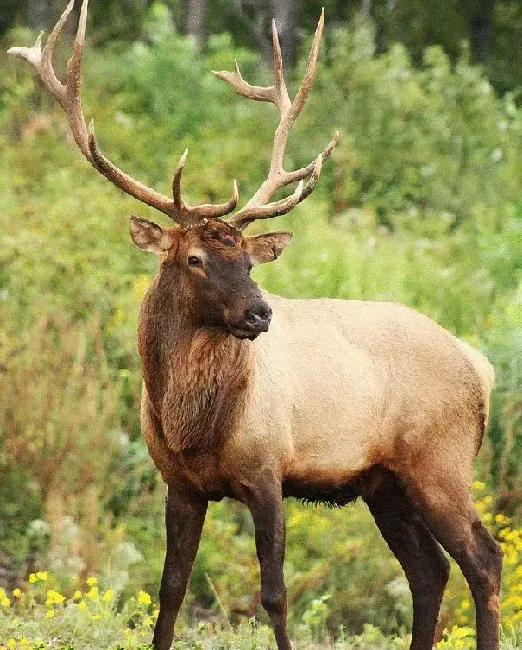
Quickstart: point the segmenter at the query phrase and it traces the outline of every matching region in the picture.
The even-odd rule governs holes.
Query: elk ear
[[[145,250],[158,254],[162,254],[173,246],[173,231],[164,229],[152,222],[135,216],[131,216],[129,222],[129,227],[131,238],[137,246]]]
[[[279,257],[284,249],[293,237],[293,232],[284,231],[276,232],[263,234],[255,237],[244,237],[242,241],[242,246],[249,255],[253,264],[260,264],[275,260]]]

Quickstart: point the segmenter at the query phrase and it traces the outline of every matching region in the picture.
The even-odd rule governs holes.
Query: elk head
[[[141,248],[159,255],[161,259],[160,272],[166,279],[164,286],[171,286],[184,297],[185,310],[195,327],[209,327],[225,331],[240,339],[255,339],[260,333],[268,330],[272,313],[271,309],[250,274],[253,265],[275,260],[294,235],[290,232],[275,232],[247,238],[237,229],[220,219],[209,219],[196,226],[177,228],[163,228],[149,221],[132,216],[130,220],[130,231],[133,241]]]
[[[33,47],[13,47],[8,52],[31,63],[37,70],[47,90],[63,108],[79,149],[92,166],[122,190],[168,216],[177,223],[179,227],[165,228],[137,217],[131,217],[130,228],[132,238],[139,247],[159,254],[161,258],[160,274],[170,273],[175,277],[181,290],[192,298],[192,314],[198,324],[225,330],[239,338],[254,338],[269,327],[271,310],[250,275],[251,265],[276,259],[293,236],[291,232],[278,232],[252,237],[243,236],[242,231],[255,220],[275,217],[287,213],[312,192],[319,178],[323,161],[328,158],[337,142],[337,133],[319,156],[303,168],[289,172],[284,170],[283,161],[288,135],[311,90],[324,21],[324,11],[321,15],[314,38],[304,79],[293,101],[289,97],[283,75],[281,52],[274,20],[272,26],[274,58],[273,85],[265,87],[254,86],[243,80],[236,61],[234,72],[215,72],[216,76],[230,83],[237,92],[251,99],[273,103],[280,112],[280,121],[276,130],[268,176],[251,199],[226,222],[221,218],[235,210],[238,198],[237,184],[234,180],[232,199],[222,204],[189,206],[181,196],[181,178],[187,155],[185,150],[175,171],[172,186],[172,198],[163,195],[132,178],[107,159],[99,149],[94,132],[93,122],[87,127],[83,114],[80,92],[81,80],[81,65],[86,28],[88,0],[83,0],[73,52],[67,66],[67,77],[65,85],[56,77],[52,63],[54,46],[75,3],[71,0],[41,50],[41,33]],[[293,183],[298,183],[296,190],[286,198],[269,202],[276,191]]]

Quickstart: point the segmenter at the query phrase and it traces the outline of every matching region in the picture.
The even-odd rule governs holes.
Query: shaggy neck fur
[[[241,341],[226,333],[201,326],[197,315],[191,308],[191,301],[184,291],[179,277],[174,268],[163,268],[152,285],[142,305],[139,327],[139,348],[147,391],[156,415],[160,420],[167,445],[174,452],[193,452],[219,448],[225,437],[237,429],[242,419],[253,377],[253,345],[248,341]]]

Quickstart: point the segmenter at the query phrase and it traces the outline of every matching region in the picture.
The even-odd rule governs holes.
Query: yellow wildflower
[[[108,589],[103,595],[102,599],[106,602],[110,601],[113,597],[114,592],[113,591],[112,589]]]
[[[73,595],[73,599],[78,600],[80,600],[82,597],[82,593],[80,590],[76,590]]]
[[[506,525],[511,523],[511,519],[505,515],[501,513],[500,513],[495,516],[495,523],[499,524],[500,525]]]
[[[138,602],[143,605],[150,605],[152,601],[151,596],[146,592],[142,590],[140,590],[138,596]]]
[[[39,572],[29,574],[29,579],[28,579],[31,584],[34,584],[38,582],[43,582],[47,581],[48,577],[48,572],[46,571],[37,571]]]
[[[5,590],[0,588],[0,606],[5,607],[10,607],[10,601],[6,594]]]
[[[484,482],[476,480],[473,484],[474,489],[479,490],[484,490],[485,488],[486,487]]]
[[[472,628],[468,627],[463,627],[453,626],[451,633],[452,638],[464,638],[474,636],[475,632]]]
[[[85,594],[86,597],[90,599],[95,600],[99,598],[99,590],[97,586],[92,586],[90,590]]]
[[[100,619],[102,617],[98,614],[93,614],[95,615],[91,615],[93,616],[91,617],[93,621],[96,621]]]
[[[159,609],[154,609],[153,613],[153,617],[156,619],[158,618],[159,614]]]
[[[64,602],[65,601],[65,597],[60,593],[54,590],[47,590],[47,596],[46,603],[48,606],[56,604],[60,604]]]
[[[98,584],[98,581],[96,577],[88,577],[86,581],[87,585],[91,586],[92,587]]]
[[[48,618],[53,618],[55,615],[55,613],[54,609],[49,609],[46,614]]]
[[[16,642],[14,638],[10,638],[8,642],[8,648],[13,649],[11,648],[15,648],[16,644]]]
[[[82,610],[82,611],[86,609],[87,607],[87,605],[85,601],[83,599],[78,605],[78,609]]]

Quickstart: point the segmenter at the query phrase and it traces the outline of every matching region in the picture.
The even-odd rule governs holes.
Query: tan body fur
[[[471,486],[474,459],[481,443],[493,373],[486,359],[424,316],[398,304],[334,300],[291,300],[267,295],[274,312],[270,330],[254,341],[240,341],[219,332],[202,331],[188,344],[193,352],[180,354],[184,365],[169,377],[162,404],[153,405],[144,388],[143,413],[145,438],[155,462],[167,483],[187,481],[199,492],[239,496],[235,485],[257,480],[257,473],[268,471],[284,480],[303,481],[310,485],[345,484],[377,464],[402,474],[414,463],[426,463],[432,472],[434,452],[443,471],[453,464],[452,458],[458,450],[461,470],[469,470],[464,478]],[[200,470],[186,471],[183,445],[179,440],[180,419],[187,418],[205,457],[209,453],[205,440],[211,441],[212,469],[205,461]],[[213,421],[198,423],[198,404],[191,401],[191,385],[213,393]],[[191,464],[197,466],[198,445],[187,445]],[[177,413],[172,413],[172,396],[184,396]],[[145,302],[142,327],[146,328],[147,306]],[[160,414],[161,433],[157,421],[149,412]]]

